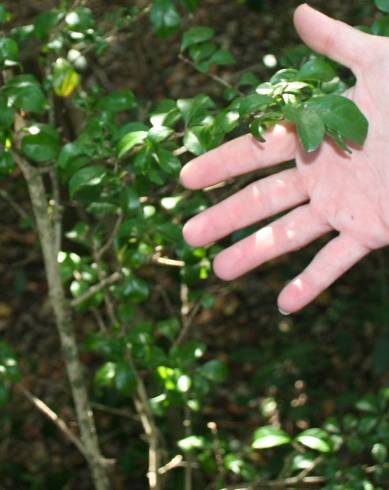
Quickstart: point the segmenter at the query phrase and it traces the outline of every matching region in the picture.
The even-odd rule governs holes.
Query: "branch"
[[[33,395],[30,391],[20,384],[16,385],[17,389],[44,415],[55,424],[60,431],[72,442],[83,455],[86,459],[86,453],[83,445],[80,440],[71,430],[67,425],[64,420],[59,417],[44,401]]]
[[[123,215],[120,209],[117,219],[109,237],[107,241],[100,249],[96,250],[95,254],[95,258],[96,262],[100,262],[99,261],[102,257],[110,248],[114,241],[117,234],[119,228],[122,222],[123,216]]]
[[[241,95],[245,95],[240,90],[229,82],[222,78],[217,75],[208,72],[206,73],[201,73],[204,75],[218,83],[226,88],[235,90]],[[181,53],[178,56],[181,61],[195,69],[196,71],[200,71],[197,68],[195,63]]]
[[[73,299],[70,303],[73,308],[79,305],[83,302],[87,300],[100,291],[105,288],[119,281],[123,276],[121,272],[116,271],[111,275],[93,286],[79,296]]]
[[[167,266],[178,267],[180,268],[185,266],[185,262],[183,261],[171,259],[166,257],[162,257],[155,253],[152,257],[153,262],[158,263],[156,264]]]

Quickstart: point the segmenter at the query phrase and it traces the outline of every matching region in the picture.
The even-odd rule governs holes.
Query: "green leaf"
[[[181,19],[179,14],[172,1],[173,0],[153,0],[152,5],[150,16],[151,21],[154,28],[158,35],[162,37],[167,37],[175,33],[179,28],[181,23]]]
[[[12,156],[11,152],[7,150],[5,150],[0,153],[0,175],[3,176],[7,176],[13,173],[16,167],[16,165]]]
[[[271,96],[254,93],[249,95],[242,98],[239,104],[239,113],[240,117],[245,117],[250,114],[258,112],[265,106],[268,106],[275,102]]]
[[[120,140],[117,147],[118,157],[120,158],[130,151],[136,146],[142,144],[148,135],[148,131],[135,131],[125,134]]]
[[[80,78],[78,74],[67,60],[63,58],[58,58],[54,64],[53,69],[52,79],[52,83],[54,91],[58,96],[63,97],[69,97],[75,91],[78,86],[80,82]]]
[[[99,368],[95,375],[94,381],[97,386],[102,387],[113,387],[116,374],[117,363],[111,362],[106,362]]]
[[[3,24],[9,21],[12,17],[11,13],[10,12],[6,10],[5,6],[2,4],[0,4],[0,23]]]
[[[375,0],[375,4],[377,8],[383,12],[388,13],[389,13],[389,0]]]
[[[177,106],[181,113],[184,119],[186,125],[194,126],[199,124],[203,124],[204,121],[208,116],[209,109],[215,108],[215,104],[212,99],[208,95],[200,94],[195,97],[187,99],[181,99],[177,100]]]
[[[51,9],[43,12],[36,17],[35,18],[33,24],[33,33],[34,37],[41,41],[47,40],[49,36],[51,31],[63,17],[63,13],[58,9]]]
[[[320,146],[324,139],[325,135],[325,126],[319,114],[314,110],[307,107],[297,108],[287,105],[284,109],[286,119],[295,123],[298,135],[303,147],[306,152],[313,152]]]
[[[13,125],[14,121],[15,111],[14,109],[8,106],[6,98],[2,95],[0,95],[0,127],[3,129],[11,129]]]
[[[303,65],[299,71],[298,78],[302,80],[309,80],[322,82],[326,82],[332,80],[336,76],[336,72],[330,64],[324,60],[319,58],[315,58],[317,59],[310,60]]]
[[[275,447],[287,444],[291,442],[291,439],[288,434],[284,431],[280,429],[276,428],[272,426],[265,426],[256,430],[254,434],[252,445],[253,449],[266,449]]]
[[[167,150],[163,148],[158,148],[156,154],[157,159],[158,163],[165,172],[172,175],[177,175],[181,169],[181,165],[180,161],[177,156],[175,156],[172,152]]]
[[[331,440],[327,432],[321,429],[313,428],[305,431],[299,434],[295,439],[299,443],[309,448],[323,453],[327,453],[332,452],[333,448]]]
[[[29,134],[22,138],[21,145],[21,152],[30,159],[36,162],[46,162],[56,158],[60,150],[60,139],[57,130],[45,124],[35,124],[23,129]]]
[[[136,275],[131,275],[124,278],[122,282],[115,290],[115,295],[118,297],[122,297],[126,299],[135,303],[139,303],[144,301],[148,298],[149,294],[149,288],[147,282],[142,279],[135,276]]]
[[[208,60],[213,53],[217,50],[217,46],[214,43],[210,42],[205,42],[200,44],[196,44],[190,47],[189,52],[190,55],[192,59],[195,63],[199,63],[205,60]]]
[[[176,101],[170,99],[166,99],[161,101],[151,113],[150,119],[151,125],[157,127],[162,126],[173,127],[180,117],[180,113],[177,107]]]
[[[9,100],[9,106],[29,112],[42,113],[46,107],[46,98],[41,88],[37,79],[31,75],[17,75],[7,82],[4,88],[4,92]]]
[[[200,0],[182,0],[182,2],[185,6],[190,12],[194,12],[197,8]]]
[[[178,319],[174,317],[158,322],[156,326],[158,332],[168,338],[169,340],[174,341],[178,332],[180,329],[180,323]]]
[[[80,6],[71,11],[67,14],[65,18],[65,22],[71,31],[84,32],[89,29],[93,28],[95,23],[93,14],[91,10],[86,7]]]
[[[249,128],[251,133],[255,138],[261,142],[265,142],[265,128],[262,119],[258,118],[256,119],[255,119],[250,123]]]
[[[236,60],[234,56],[233,56],[231,52],[225,49],[221,49],[219,50],[218,50],[212,55],[208,61],[209,64],[222,65],[228,65],[235,64]]]
[[[58,158],[57,163],[60,169],[64,171],[68,177],[85,165],[90,162],[91,158],[86,152],[85,148],[76,141],[65,144],[61,150]]]
[[[215,383],[221,383],[226,381],[228,376],[228,369],[226,363],[222,361],[218,360],[211,360],[206,363],[199,368],[199,372],[207,379]]]
[[[113,92],[99,100],[96,106],[98,110],[113,112],[119,112],[126,111],[130,110],[134,108],[136,104],[135,97],[132,91],[127,90],[125,91],[117,91]]]
[[[372,26],[371,30],[372,34],[380,36],[388,37],[389,35],[389,16],[383,16],[375,21]]]
[[[133,371],[127,364],[123,362],[119,362],[116,366],[114,382],[115,384],[115,388],[123,395],[127,396],[131,395],[134,391],[136,387],[136,379]]]
[[[148,139],[154,142],[155,143],[160,143],[166,139],[173,133],[173,129],[170,128],[165,126],[153,126],[148,132]]]
[[[185,132],[183,141],[185,146],[188,151],[198,156],[204,153],[208,150],[207,141],[208,140],[207,135],[207,128],[201,127],[195,127],[187,130]]]
[[[182,439],[177,442],[179,448],[185,452],[191,451],[195,449],[202,449],[204,446],[204,442],[205,444],[204,438],[200,436],[191,435],[187,437]]]
[[[338,95],[327,95],[311,99],[306,106],[314,110],[320,117],[326,126],[337,131],[346,139],[357,145],[362,145],[367,137],[368,131],[368,121],[353,101],[342,96]]]
[[[74,174],[71,178],[69,182],[69,194],[72,199],[76,193],[80,192],[83,188],[94,187],[100,185],[106,175],[106,169],[101,165],[96,166],[92,166],[81,169]]]
[[[198,44],[211,39],[214,35],[214,30],[211,28],[203,26],[198,26],[190,29],[184,33],[181,45],[181,50],[183,51],[189,47],[193,45]]]
[[[17,64],[19,59],[19,49],[17,43],[13,39],[5,37],[0,37],[0,63],[1,67],[8,67],[13,66]]]
[[[388,451],[385,445],[381,443],[375,443],[372,448],[372,455],[375,461],[379,464],[383,464],[388,461]]]

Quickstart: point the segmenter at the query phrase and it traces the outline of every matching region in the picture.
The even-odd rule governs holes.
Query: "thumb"
[[[360,31],[340,21],[331,18],[310,7],[308,4],[302,4],[296,10],[294,16],[294,22],[298,33],[304,42],[315,51],[325,55],[330,58],[353,70],[360,68],[369,52],[371,41],[374,37]]]

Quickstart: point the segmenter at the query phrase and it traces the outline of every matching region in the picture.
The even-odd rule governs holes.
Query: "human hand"
[[[188,221],[183,230],[185,240],[192,246],[204,246],[238,230],[289,209],[293,210],[217,255],[213,265],[216,275],[225,280],[231,280],[276,257],[297,250],[332,230],[340,233],[324,246],[305,270],[290,282],[282,291],[278,299],[279,310],[284,314],[296,312],[312,301],[346,271],[371,251],[389,244],[389,90],[387,81],[389,77],[389,39],[366,34],[324,15],[305,4],[296,9],[294,20],[299,35],[311,48],[350,68],[356,77],[356,85],[345,94],[357,104],[370,122],[369,134],[363,147],[353,147],[352,155],[342,152],[327,139],[317,151],[308,154],[303,151],[293,128],[285,124],[276,126],[266,134],[266,143],[260,143],[250,135],[240,137],[191,161],[181,171],[181,181],[187,188],[198,189],[210,186],[235,176],[295,159],[296,166],[257,181]]]

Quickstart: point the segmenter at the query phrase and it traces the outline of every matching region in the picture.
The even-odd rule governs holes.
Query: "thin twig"
[[[166,257],[162,257],[155,253],[152,257],[153,262],[158,263],[156,264],[167,266],[178,267],[180,268],[185,266],[185,262],[180,260],[171,259]]]
[[[79,305],[83,302],[87,300],[100,291],[108,286],[114,284],[120,280],[123,276],[121,272],[116,271],[108,277],[102,280],[97,284],[96,284],[90,288],[81,295],[71,301],[70,306],[75,307]]]
[[[139,421],[139,420],[138,416],[128,410],[120,409],[114,407],[110,407],[99,403],[93,402],[92,401],[91,406],[94,408],[100,411],[104,412],[121,417],[126,418],[137,421]]]
[[[34,395],[26,388],[18,383],[17,388],[36,408],[56,425],[59,429],[77,448],[86,458],[86,453],[81,441],[71,430],[67,425],[64,420],[59,417],[45,402]]]
[[[113,243],[116,237],[119,228],[121,224],[123,219],[123,215],[120,209],[117,219],[113,228],[107,241],[100,249],[95,252],[95,256],[96,262],[98,262],[108,250],[109,250]]]
[[[213,80],[219,84],[229,89],[232,89],[237,91],[240,95],[245,95],[239,89],[226,80],[222,78],[217,75],[207,72],[208,73],[203,73],[204,75]],[[190,66],[198,71],[199,71],[197,68],[195,63],[181,53],[178,56],[181,61]]]
[[[179,455],[174,456],[170,461],[158,469],[158,474],[163,475],[172,470],[185,464],[183,456],[181,454],[177,454]]]

